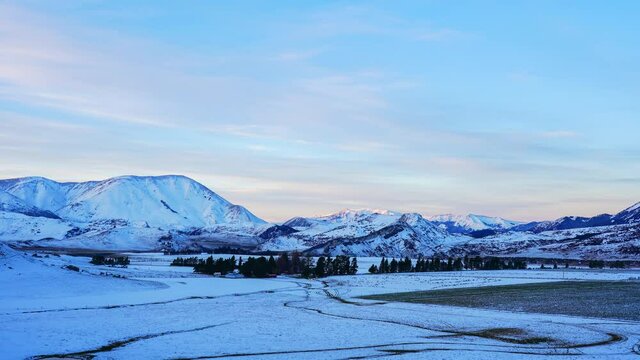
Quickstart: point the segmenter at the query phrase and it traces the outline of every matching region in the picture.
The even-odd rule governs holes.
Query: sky
[[[202,183],[230,201],[242,205],[269,221],[325,214],[348,208],[380,208],[431,215],[444,213],[493,215],[522,221],[616,212],[640,200],[640,29],[638,1],[427,1],[0,1],[0,179],[37,175],[61,181],[97,180],[120,175],[184,174]]]

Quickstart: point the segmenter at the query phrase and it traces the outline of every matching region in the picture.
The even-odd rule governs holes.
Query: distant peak
[[[169,174],[167,175],[123,175],[105,179],[106,180],[119,180],[121,179],[126,180],[130,179],[141,180],[156,180],[177,179],[186,180],[196,182],[195,180],[183,175]]]
[[[623,211],[625,211],[629,212],[639,210],[640,208],[640,202],[637,203],[628,208]]]
[[[23,177],[15,178],[5,179],[5,181],[9,181],[20,182],[24,183],[37,181],[40,182],[56,182],[56,181],[40,176],[26,176],[28,177]]]
[[[323,217],[345,216],[352,215],[374,215],[372,214],[381,215],[395,215],[400,214],[391,210],[381,209],[362,208],[354,209],[350,209],[346,208],[348,209],[343,209],[335,213],[333,213],[322,216]]]
[[[400,217],[400,221],[415,221],[423,219],[426,220],[422,215],[418,213],[413,212],[411,213],[405,213]]]

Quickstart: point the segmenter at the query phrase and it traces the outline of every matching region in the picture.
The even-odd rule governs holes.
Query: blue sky
[[[0,178],[39,175],[61,180],[90,180],[125,174],[184,174],[198,180],[235,203],[241,203],[266,220],[282,220],[295,215],[317,215],[345,208],[371,207],[424,213],[479,213],[526,220],[617,211],[640,200],[640,43],[639,2],[631,1],[525,1],[64,1],[0,1]]]

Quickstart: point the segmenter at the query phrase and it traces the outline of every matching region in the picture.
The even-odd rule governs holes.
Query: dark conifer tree
[[[278,270],[280,274],[284,273],[288,273],[290,269],[290,263],[289,258],[287,253],[283,253],[278,257],[277,264]]]
[[[385,273],[387,272],[385,266],[385,259],[383,256],[378,267],[379,274],[380,273]]]
[[[441,262],[439,258],[437,257],[433,259],[432,264],[433,271],[441,271]]]
[[[412,263],[408,256],[403,260],[402,265],[402,272],[411,272],[412,268]]]
[[[335,274],[334,263],[333,265],[333,260],[330,256],[328,257],[327,257],[325,265],[325,275],[327,276],[331,276]]]
[[[398,270],[398,262],[397,262],[394,257],[390,263],[389,272],[394,273],[396,273]]]
[[[353,275],[357,274],[358,268],[358,266],[357,257],[353,257],[349,268],[349,274]]]
[[[421,272],[422,270],[422,264],[423,260],[422,256],[419,256],[416,262],[414,269],[415,272]]]
[[[295,274],[297,274],[301,272],[301,265],[302,267],[300,253],[296,251],[295,250],[292,254],[291,259],[291,266],[290,273]]]
[[[273,256],[270,256],[268,260],[268,273],[273,274],[281,274],[281,272],[279,270],[278,263],[277,265],[276,261]]]
[[[482,259],[480,256],[476,256],[474,259],[474,264],[473,269],[482,269],[484,266]]]
[[[270,267],[267,260],[263,255],[256,260],[255,268],[253,272],[254,276],[260,278],[266,277],[269,273],[270,271]]]
[[[242,265],[240,268],[240,273],[246,277],[251,277],[253,276],[253,272],[255,265],[255,260],[253,257],[249,257]]]
[[[454,261],[453,266],[453,270],[457,271],[461,271],[463,268],[463,266],[462,259],[458,258]]]
[[[325,267],[326,261],[324,257],[322,255],[317,261],[315,268],[315,273],[316,277],[324,277],[326,273],[325,272]]]
[[[308,255],[300,261],[302,262],[301,267],[302,265],[301,275],[306,278],[309,278],[315,275],[315,271],[314,267],[313,260],[310,255]]]

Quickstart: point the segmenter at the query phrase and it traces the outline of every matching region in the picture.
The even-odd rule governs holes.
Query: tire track
[[[584,344],[566,344],[550,347],[528,346],[524,343],[519,343],[518,339],[482,336],[476,332],[470,332],[433,328],[416,324],[412,324],[390,319],[379,319],[336,314],[304,305],[302,304],[312,301],[312,292],[345,305],[364,306],[382,305],[386,303],[364,304],[341,298],[336,292],[332,292],[327,282],[321,281],[322,287],[318,287],[311,283],[292,280],[292,287],[241,294],[231,294],[215,296],[193,296],[184,298],[141,304],[127,304],[112,306],[32,311],[22,313],[32,313],[125,308],[152,305],[159,305],[191,300],[208,300],[227,297],[242,296],[280,292],[289,292],[304,291],[302,299],[286,301],[281,304],[285,307],[315,313],[325,316],[357,321],[368,321],[408,327],[443,334],[423,337],[427,339],[460,339],[460,342],[442,341],[421,341],[388,343],[348,347],[288,350],[265,352],[253,352],[233,353],[193,357],[180,357],[173,360],[195,360],[260,356],[293,355],[297,354],[339,352],[371,349],[380,353],[368,356],[354,357],[357,359],[395,356],[411,353],[423,353],[439,351],[451,351],[485,353],[498,353],[540,356],[572,356],[583,355],[579,348],[600,346],[626,340],[624,336],[608,332],[609,339],[597,342]],[[108,352],[142,341],[168,335],[195,332],[226,325],[232,322],[226,322],[197,328],[162,332],[137,336],[112,342],[94,349],[70,353],[33,356],[33,360],[60,358],[92,359],[98,354]],[[511,345],[491,344],[478,344],[471,341],[465,341],[464,337],[475,337],[502,342]],[[633,347],[632,351],[640,356],[640,342]],[[396,348],[404,346],[417,346],[418,348],[408,350]]]
[[[102,346],[92,349],[83,351],[68,353],[44,355],[39,355],[29,358],[35,360],[48,359],[63,359],[68,358],[92,359],[98,354],[112,351],[116,349],[121,348],[136,342],[169,335],[196,332],[206,330],[232,323],[230,322],[211,325],[190,329],[169,331],[157,333],[138,336],[112,342]]]
[[[286,307],[313,312],[321,315],[352,320],[377,322],[409,327],[427,331],[445,333],[439,336],[457,337],[478,337],[518,345],[523,345],[527,344],[527,339],[520,340],[512,338],[495,336],[483,336],[481,332],[475,332],[443,329],[439,328],[434,328],[392,320],[382,319],[363,318],[354,316],[333,314],[316,308],[301,306],[294,306],[291,304],[308,302],[311,299],[310,290],[321,290],[329,298],[344,304],[357,306],[380,305],[385,303],[363,304],[347,300],[340,297],[336,294],[329,291],[329,284],[325,281],[321,281],[323,288],[313,288],[311,284],[305,284],[301,287],[307,292],[304,300],[290,301],[283,304]],[[518,348],[547,350],[554,351],[567,351],[563,355],[578,355],[582,353],[579,349],[583,348],[601,346],[607,345],[628,340],[625,336],[613,333],[605,333],[609,337],[604,340],[590,343],[568,344],[564,344],[551,347],[527,346],[520,346]],[[548,355],[557,355],[555,352]],[[593,328],[588,330],[596,331]]]
[[[281,292],[298,289],[297,287],[292,287],[290,288],[284,288],[272,290],[265,290],[253,292],[228,294],[212,296],[192,296],[162,301],[132,304],[110,305],[88,307],[66,308],[54,309],[34,310],[11,313],[6,313],[0,314],[0,316],[23,314],[35,314],[61,312],[79,311],[94,310],[108,310],[124,308],[130,308],[146,306],[161,305],[193,300],[209,300],[230,297],[246,296],[259,294]]]

